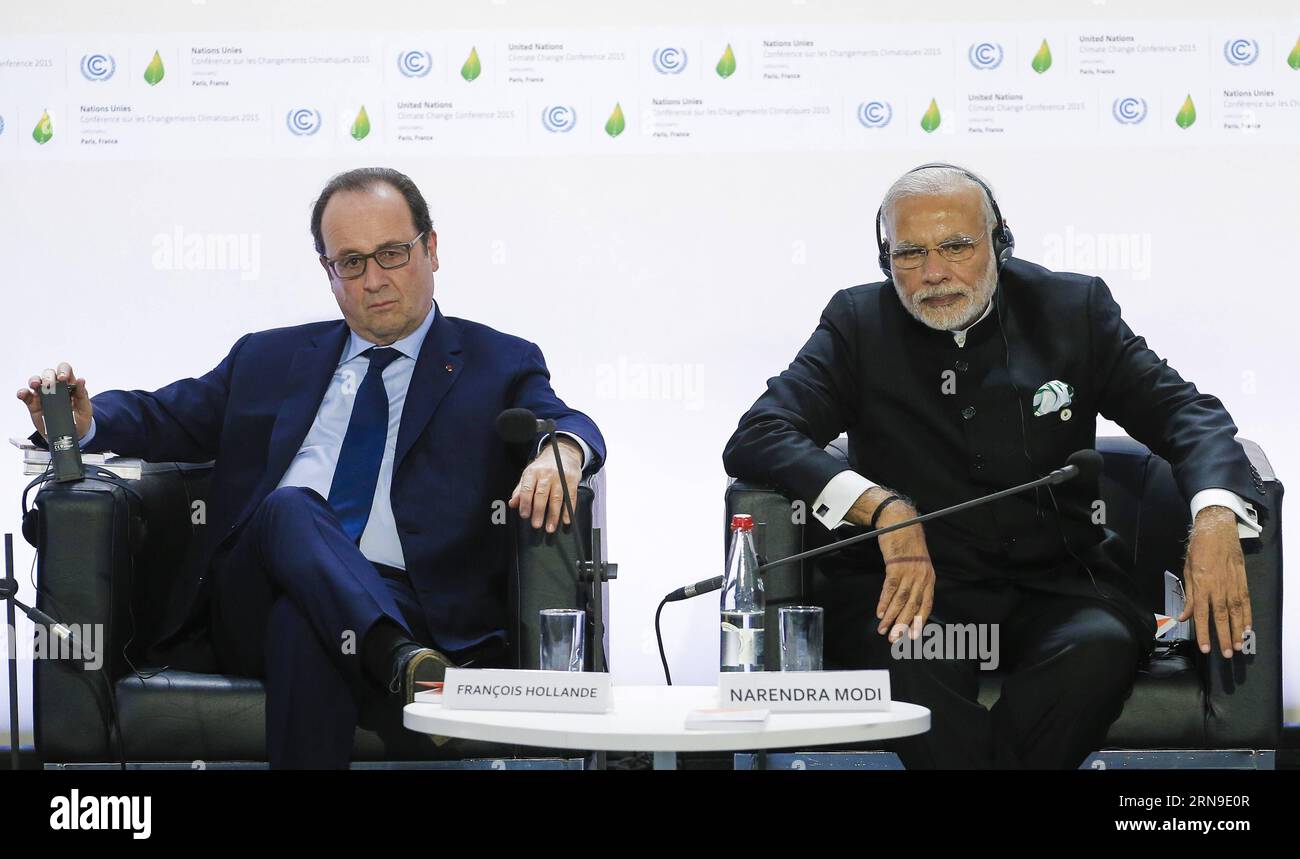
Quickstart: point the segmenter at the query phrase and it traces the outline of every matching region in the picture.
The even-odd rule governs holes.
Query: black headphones
[[[1004,219],[991,189],[979,177],[959,166],[943,162],[930,162],[911,169],[905,175],[932,168],[946,168],[958,171],[983,189],[992,208],[995,222],[991,232],[992,245],[999,271],[1013,255],[1015,244],[1014,237]],[[878,259],[880,268],[887,277],[892,277],[890,250],[882,232],[883,204],[877,211],[875,226],[879,255]]]
[[[23,490],[20,503],[22,512],[21,531],[28,543],[35,547],[38,543],[39,535],[39,510],[34,504],[28,508],[28,498],[30,491],[54,480],[53,470],[49,470],[33,479]],[[99,466],[84,464],[85,479],[100,481],[121,489],[134,498],[142,512],[144,504],[143,496],[124,479],[112,472]],[[137,551],[144,542],[145,523],[142,515],[128,515],[128,542],[132,552]]]

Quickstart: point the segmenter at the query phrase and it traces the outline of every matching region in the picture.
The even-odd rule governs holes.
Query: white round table
[[[432,693],[420,693],[404,710],[404,725],[412,730],[435,735],[490,742],[593,751],[654,752],[655,769],[674,769],[677,752],[754,750],[876,741],[918,734],[930,729],[930,710],[921,706],[894,700],[889,711],[859,712],[770,713],[762,730],[740,729],[724,726],[702,730],[685,728],[686,715],[694,710],[718,707],[717,686],[614,686],[614,709],[601,714],[445,709]]]

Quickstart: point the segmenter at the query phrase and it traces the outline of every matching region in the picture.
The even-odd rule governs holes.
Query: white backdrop
[[[1262,444],[1282,479],[1299,472],[1294,289],[1300,114],[1300,16],[1293,4],[1184,2],[911,4],[903,17],[871,4],[799,2],[653,3],[236,3],[199,0],[114,7],[66,2],[0,11],[0,233],[8,272],[0,374],[15,391],[29,373],[66,358],[97,392],[112,387],[152,388],[211,368],[243,332],[339,315],[309,243],[308,206],[329,174],[358,165],[384,163],[411,174],[429,198],[440,240],[436,295],[444,311],[534,339],[545,351],[559,395],[597,420],[609,443],[609,546],[621,574],[612,589],[613,670],[621,683],[661,679],[651,622],[658,599],[675,586],[719,573],[723,445],[741,414],[803,343],[835,289],[879,279],[870,225],[881,194],[898,173],[924,160],[957,160],[989,177],[1026,259],[1106,277],[1133,328],[1187,377],[1224,400],[1244,435]],[[710,683],[716,669],[716,601],[706,597],[665,610],[666,648],[678,682]],[[17,532],[21,471],[12,453],[0,494],[13,500],[3,528]],[[1300,661],[1286,663],[1287,717],[1300,720]],[[30,432],[21,404],[12,401],[6,436]],[[1286,651],[1296,654],[1300,617],[1288,609]],[[145,75],[156,50],[164,75],[151,85]],[[19,540],[18,568],[25,580],[32,552]],[[39,307],[61,323],[47,332]],[[31,665],[23,664],[25,711]]]

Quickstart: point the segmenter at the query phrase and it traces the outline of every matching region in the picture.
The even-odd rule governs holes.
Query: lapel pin
[[[1060,421],[1069,421],[1072,416],[1072,411],[1068,408],[1064,408],[1059,411]]]
[[[454,368],[452,364],[451,365],[450,363],[445,365],[445,370],[449,373],[453,372]]]

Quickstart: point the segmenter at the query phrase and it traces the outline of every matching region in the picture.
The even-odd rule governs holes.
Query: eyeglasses
[[[422,232],[409,242],[386,246],[368,254],[348,254],[332,260],[321,255],[321,260],[338,279],[357,279],[365,274],[369,259],[373,258],[380,267],[385,270],[400,268],[409,262],[413,246],[426,236],[426,232]]]
[[[952,262],[962,262],[973,258],[979,239],[964,236],[945,241],[933,248],[907,246],[895,250],[891,250],[889,254],[893,268],[905,270],[917,268],[924,264],[930,250],[935,250],[946,260]]]

